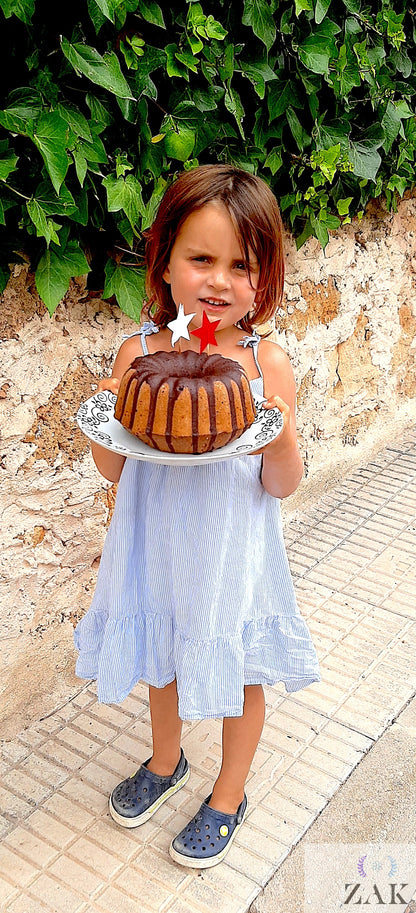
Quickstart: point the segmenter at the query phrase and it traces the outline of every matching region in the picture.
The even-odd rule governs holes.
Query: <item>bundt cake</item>
[[[248,380],[243,368],[236,362],[220,355],[198,354],[191,350],[181,352],[159,352],[136,358],[121,379],[115,410],[115,417],[128,430],[145,443],[161,451],[177,453],[204,453],[221,447],[239,437],[253,422],[256,412]]]

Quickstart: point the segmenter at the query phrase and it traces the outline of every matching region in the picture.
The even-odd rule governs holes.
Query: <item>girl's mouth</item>
[[[217,309],[229,307],[231,303],[223,299],[208,298],[200,299],[203,306],[208,309]]]

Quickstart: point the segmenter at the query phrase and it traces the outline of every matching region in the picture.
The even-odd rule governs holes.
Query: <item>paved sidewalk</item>
[[[220,760],[220,721],[185,723],[183,744],[192,768],[189,783],[138,830],[127,831],[117,827],[107,813],[107,792],[149,755],[150,729],[145,688],[139,685],[121,707],[98,705],[93,686],[85,684],[69,703],[2,746],[0,801],[0,909],[6,913],[184,913],[245,913],[289,853],[356,766],[416,692],[415,650],[416,646],[416,432],[410,432],[381,453],[370,464],[352,474],[286,527],[286,539],[300,607],[308,620],[321,661],[322,682],[289,697],[280,689],[266,689],[267,713],[265,729],[247,788],[251,812],[223,865],[204,872],[189,871],[171,862],[167,852],[168,844],[209,791]]]

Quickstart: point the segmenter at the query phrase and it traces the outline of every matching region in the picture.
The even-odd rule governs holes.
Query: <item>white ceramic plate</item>
[[[114,417],[114,410],[116,395],[109,391],[103,391],[94,395],[79,407],[76,419],[83,433],[93,441],[112,451],[131,458],[158,463],[180,465],[195,465],[213,462],[252,452],[263,447],[277,437],[283,426],[283,416],[277,408],[265,410],[260,405],[266,400],[253,396],[258,413],[251,426],[241,437],[219,449],[204,454],[179,454],[167,453],[154,449],[142,442],[123,427]]]

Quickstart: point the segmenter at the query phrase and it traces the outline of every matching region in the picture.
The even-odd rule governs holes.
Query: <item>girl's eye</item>
[[[237,262],[235,265],[238,270],[246,272],[247,270],[246,264],[242,261],[241,262]]]
[[[209,258],[205,255],[201,255],[199,256],[191,258],[196,262],[207,262]]]

